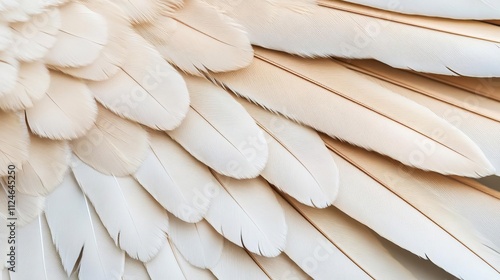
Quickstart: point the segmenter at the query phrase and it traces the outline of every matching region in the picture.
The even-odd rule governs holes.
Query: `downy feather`
[[[334,205],[342,211],[369,227],[383,237],[423,258],[429,259],[436,264],[457,277],[468,279],[500,279],[498,270],[493,267],[499,265],[498,256],[488,247],[492,242],[482,243],[488,240],[471,227],[470,223],[463,218],[461,214],[449,208],[449,204],[437,198],[446,194],[427,190],[431,187],[441,188],[444,182],[448,183],[452,180],[436,173],[428,173],[408,168],[374,154],[365,152],[361,150],[324,137],[328,147],[335,151],[333,155],[342,174],[339,195]],[[454,194],[449,191],[448,196]],[[467,208],[472,206],[461,205]],[[493,204],[488,203],[488,208]]]
[[[29,153],[29,144],[30,142],[28,130],[25,122],[23,118],[20,114],[0,111],[0,135],[3,135],[0,138],[0,176],[4,176],[8,174],[8,167],[11,163],[17,168],[21,168],[24,161],[28,159]]]
[[[33,133],[42,137],[59,140],[64,139],[74,139],[85,135],[89,130],[96,119],[97,111],[97,105],[90,91],[84,82],[58,72],[50,71],[50,85],[44,96],[39,100],[34,103],[34,106],[26,110],[26,117],[28,125]]]
[[[264,168],[268,157],[268,148],[262,132],[241,105],[234,100],[228,93],[207,81],[201,78],[185,76],[191,98],[191,107],[185,120],[180,127],[172,131],[167,132],[173,139],[179,143],[190,153],[199,160],[216,171],[227,176],[240,179],[247,178],[253,178],[259,175]]]
[[[269,149],[269,160],[261,174],[266,180],[302,203],[310,206],[323,208],[332,204],[338,192],[338,170],[322,140],[314,130],[300,125],[280,115],[274,114],[244,100],[240,98],[238,100],[255,120],[257,124],[264,132]]]
[[[139,125],[121,118],[99,106],[97,119],[93,127],[82,137],[71,142],[73,152],[83,161],[94,168],[101,173],[122,176],[134,173],[141,165],[147,155],[149,141],[147,132]]]
[[[81,191],[71,172],[68,172],[62,184],[48,197],[45,212],[53,241],[60,256],[64,268],[68,276],[76,272],[81,280],[99,280],[120,279],[124,269],[124,252],[117,248],[102,224],[90,203]]]
[[[205,218],[219,233],[232,242],[254,253],[264,256],[271,257],[279,255],[285,246],[287,233],[287,226],[283,212],[275,196],[267,182],[261,178],[246,180],[237,180],[217,174],[214,174],[223,187],[220,192],[215,196],[208,212]]]
[[[194,75],[199,75],[203,72],[221,72],[239,69],[247,66],[251,63],[253,56],[253,51],[248,38],[240,25],[233,20],[202,1],[186,0],[183,7],[168,17],[164,16],[157,19],[153,23],[136,26],[137,31],[154,45],[165,59],[180,68],[184,71]]]
[[[31,63],[20,63],[19,76],[15,88],[11,91],[7,92],[3,95],[0,94],[0,109],[7,111],[17,111],[33,107],[34,103],[43,97],[49,88],[50,82],[50,75],[45,65],[41,62],[35,62]]]
[[[0,22],[0,51],[3,51],[10,47],[13,42],[14,36],[12,30],[8,24],[3,22]]]
[[[139,169],[134,176],[143,187],[166,209],[171,213],[183,221],[192,223],[201,221],[207,212],[211,201],[215,193],[219,192],[221,187],[218,182],[206,166],[194,158],[178,144],[162,132],[150,131],[150,150],[147,157]]]
[[[160,56],[158,52],[141,37],[134,33],[130,33],[128,44],[129,53],[126,62],[113,77],[104,81],[90,82],[89,86],[98,101],[110,110],[121,116],[148,126],[154,129],[169,130],[178,127],[186,115],[189,107],[189,94],[181,75]]]
[[[161,207],[154,200],[135,180],[130,177],[117,177],[102,174],[75,158],[76,164],[72,166],[72,170],[78,183],[85,194],[92,203],[103,224],[117,245],[133,258],[145,262],[151,260],[159,251],[166,241],[166,233],[168,229],[168,216],[166,211]]]
[[[60,31],[57,35],[57,39],[55,44],[50,50],[45,57],[45,62],[53,66],[66,67],[79,67],[88,65],[95,61],[104,47],[108,42],[108,26],[105,18],[98,14],[92,11],[82,4],[73,2],[65,5],[59,9],[61,18],[61,26]]]
[[[70,156],[70,149],[67,141],[56,141],[30,136],[29,156],[28,160],[23,163],[22,170],[17,171],[16,187],[20,192],[31,195],[46,195],[62,182],[68,167]]]
[[[172,216],[170,223],[169,237],[175,246],[189,263],[203,269],[212,268],[216,265],[220,258],[223,250],[224,238],[219,234],[204,220],[193,224],[184,222]]]
[[[465,176],[476,177],[492,174],[494,169],[479,148],[463,133],[433,113],[428,109],[391,91],[386,89],[331,60],[315,60],[299,58],[262,49],[256,52],[257,58],[250,67],[236,72],[213,75],[215,80],[223,86],[265,107],[333,136],[369,150],[373,150],[396,159],[404,164],[445,174],[459,174]],[[435,147],[434,153],[422,155],[422,146],[431,145]],[[443,140],[442,134],[449,136]],[[399,145],[393,146],[394,141]]]
[[[47,11],[52,7],[61,5],[69,1],[67,0],[17,0],[17,5],[12,5],[7,9],[1,12],[0,16],[5,20],[10,22],[19,21],[28,21],[31,17],[42,13]]]

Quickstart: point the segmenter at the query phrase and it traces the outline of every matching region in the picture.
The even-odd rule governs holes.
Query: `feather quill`
[[[236,102],[228,93],[207,81],[201,78],[185,76],[191,97],[191,107],[185,120],[180,127],[172,131],[167,132],[173,139],[179,143],[190,153],[199,160],[216,171],[224,175],[240,179],[247,178],[253,178],[259,175],[264,168],[268,157],[268,148],[262,132],[241,105]]]
[[[72,166],[72,170],[78,183],[85,194],[92,203],[103,224],[117,245],[133,258],[145,262],[151,260],[159,251],[166,241],[166,233],[168,229],[168,217],[167,212],[156,203],[153,199],[136,181],[129,177],[116,177],[102,174],[75,158],[76,164]]]

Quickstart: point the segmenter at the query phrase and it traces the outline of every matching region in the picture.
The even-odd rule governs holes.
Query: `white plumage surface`
[[[0,240],[1,280],[214,279],[500,279],[500,5],[492,0],[429,1],[343,0],[0,0]]]

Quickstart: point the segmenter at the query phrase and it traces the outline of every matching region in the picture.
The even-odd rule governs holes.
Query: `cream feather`
[[[169,236],[175,246],[189,263],[203,269],[212,268],[216,265],[220,258],[223,250],[224,238],[220,235],[204,220],[194,224],[184,222],[174,217],[171,217],[170,224]]]
[[[234,92],[275,111],[313,127],[330,135],[368,149],[390,156],[407,165],[448,174],[457,174],[474,177],[492,174],[494,170],[480,149],[463,133],[425,108],[374,83],[333,61],[304,59],[270,51],[256,50],[257,58],[251,66],[237,72],[214,75],[216,81]],[[431,145],[435,150],[430,154],[422,147]],[[396,141],[398,146],[391,145]],[[390,103],[385,102],[390,99]]]
[[[157,19],[153,23],[140,25],[135,28],[155,46],[165,59],[190,74],[199,75],[203,72],[218,72],[235,70],[248,66],[253,59],[253,51],[248,38],[240,25],[233,20],[202,1],[186,0],[183,7],[168,17],[164,16]]]
[[[320,6],[313,0],[300,1],[266,0],[227,3],[223,0],[206,0],[216,5],[226,6],[225,11],[245,27],[253,44],[304,56],[336,56],[354,58],[373,58],[395,67],[442,74],[489,77],[500,76],[500,60],[498,44],[500,40],[497,27],[483,23],[458,21],[406,16],[354,5],[341,1],[318,1]],[[479,28],[481,35],[476,35]],[[452,32],[446,29],[451,26]],[[488,36],[482,37],[485,32]]]
[[[24,161],[28,159],[29,151],[29,134],[24,120],[20,114],[0,111],[0,133],[2,136],[0,139],[0,176],[4,176],[8,174],[8,167],[11,163],[17,168],[21,168]]]
[[[53,241],[60,256],[64,268],[68,276],[74,272],[78,273],[79,279],[85,280],[97,280],[120,279],[124,269],[124,252],[118,249],[106,231],[90,203],[82,193],[72,173],[68,172],[63,183],[48,197],[45,212]]]
[[[14,52],[14,56],[21,61],[32,62],[41,60],[56,43],[56,39],[62,24],[60,14],[58,8],[53,8],[43,13],[32,17],[28,20],[30,21],[13,23],[10,26],[13,31],[13,46],[10,46]]]
[[[151,279],[149,276],[147,271],[143,263],[128,256],[125,256],[125,267],[123,276],[119,279],[124,280],[135,280],[139,279],[143,280],[147,280]]]
[[[67,141],[53,141],[46,139],[39,138],[35,136],[30,136],[29,159],[22,164],[22,169],[17,172],[16,188],[23,193],[33,195],[46,195],[62,182],[68,167],[70,156],[70,149]]]
[[[252,258],[267,275],[272,279],[307,280],[312,279],[295,264],[286,254],[283,253],[278,256],[271,258],[261,256],[254,254],[250,254]]]
[[[264,131],[269,148],[269,160],[261,175],[269,182],[306,205],[323,208],[332,204],[338,191],[338,170],[322,140],[314,130],[304,127],[281,116],[267,111],[240,98],[239,101]]]
[[[498,258],[489,248],[481,243],[488,240],[470,228],[470,224],[438,197],[442,195],[446,195],[446,191],[440,194],[427,190],[432,186],[441,187],[445,181],[450,183],[450,179],[434,173],[425,173],[421,171],[406,168],[374,154],[370,154],[330,139],[325,138],[327,145],[335,151],[333,155],[342,174],[339,195],[334,205],[350,216],[366,225],[383,237],[423,258],[429,259],[455,276],[465,278],[498,279],[498,271],[493,267],[499,263]],[[448,196],[456,194],[448,192]]]
[[[101,173],[122,176],[134,173],[141,165],[147,155],[148,147],[148,134],[142,127],[135,123],[130,122],[119,117],[99,106],[97,119],[93,127],[88,131],[86,135],[71,142],[72,150],[78,157]]]
[[[155,129],[170,130],[178,127],[186,115],[189,105],[189,96],[184,81],[175,69],[162,59],[158,52],[141,37],[131,32],[128,42],[129,53],[126,61],[118,73],[108,80],[97,82],[90,82],[89,87],[99,102],[112,111],[121,116],[148,126]]]
[[[196,158],[218,172],[222,174],[236,178],[253,178],[259,175],[264,168],[268,157],[268,148],[262,132],[241,105],[236,102],[228,93],[207,81],[199,78],[185,76],[191,97],[191,107],[185,120],[180,127],[172,131],[167,132],[173,139],[179,143]]]
[[[212,273],[219,279],[263,280],[270,279],[253,260],[246,251],[225,240],[224,245],[224,249],[221,258],[215,267],[211,269]]]
[[[283,211],[278,203],[274,194],[265,180],[261,178],[246,180],[236,180],[222,175],[214,174],[223,187],[218,195],[214,198],[209,210],[205,218],[219,233],[232,242],[254,253],[269,257],[278,256],[285,246],[287,233],[287,227]]]
[[[10,22],[17,21],[28,21],[31,17],[45,12],[52,7],[61,5],[69,1],[67,0],[17,0],[17,5],[11,5],[9,8],[2,11],[0,16],[5,20]]]
[[[26,110],[26,117],[28,125],[33,133],[40,136],[58,140],[65,139],[72,139],[83,136],[87,133],[95,121],[97,113],[97,108],[96,103],[88,87],[81,81],[55,71],[50,71],[50,85],[43,98],[35,102],[34,106]]]
[[[118,177],[106,175],[98,172],[89,166],[75,158],[75,163],[72,170],[78,183],[85,194],[92,203],[105,227],[117,245],[130,256],[143,262],[151,260],[159,251],[166,241],[166,233],[168,229],[168,216],[166,211],[158,205],[148,193],[134,180],[130,177]]]
[[[0,51],[4,51],[5,50],[12,44],[13,40],[13,36],[14,36],[11,28],[8,27],[10,27],[7,23],[1,22],[0,25]]]
[[[49,72],[44,64],[40,62],[35,62],[31,63],[21,63],[20,65],[16,87],[11,91],[7,92],[3,95],[0,95],[0,109],[7,111],[16,111],[28,108],[33,107],[34,103],[43,97],[48,89],[50,84],[50,77]]]
[[[8,188],[7,186],[14,186],[14,192],[16,183],[11,184],[7,185],[7,180],[5,181],[1,180],[0,183],[0,206],[2,207],[0,210],[1,216],[5,219],[13,217],[17,219],[16,223],[18,227],[24,226],[30,223],[37,218],[41,214],[45,207],[45,197],[41,196],[35,196],[24,194],[20,192],[15,192],[13,198],[12,195],[12,188]],[[7,201],[12,201],[12,198],[15,202],[15,208],[13,212],[11,212],[11,203]],[[9,180],[13,180],[11,177]]]
[[[104,46],[108,43],[108,26],[105,18],[89,9],[85,5],[73,2],[65,5],[59,9],[61,18],[61,26],[60,31],[57,36],[57,40],[55,44],[46,55],[45,60],[48,64],[63,67],[77,67],[89,65],[97,59]]]
[[[90,65],[79,67],[57,67],[57,69],[67,74],[84,79],[98,81],[107,80],[118,72],[125,62],[126,56],[129,53],[127,49],[129,42],[127,36],[130,31],[130,27],[122,10],[111,2],[107,1],[88,1],[85,4],[89,9],[105,17],[108,24],[108,41],[95,60]]]
[[[184,0],[148,0],[144,1],[140,0],[112,0],[112,2],[116,4],[122,8],[126,13],[130,22],[134,24],[142,23],[146,23],[153,22],[156,18],[162,14],[169,14],[180,7]]]
[[[42,280],[63,279],[67,277],[58,254],[52,240],[50,232],[45,216],[42,214],[35,220],[29,224],[18,229],[18,235],[17,250],[18,262],[16,268],[16,272],[11,274],[13,280],[18,279],[38,279]]]
[[[0,96],[4,94],[13,90],[16,86],[18,76],[19,68],[19,63],[13,56],[9,51],[0,51],[0,73],[2,77],[0,80]]]
[[[207,212],[211,201],[215,193],[219,192],[221,187],[216,179],[212,175],[207,167],[195,159],[180,146],[164,133],[160,132],[151,131],[150,150],[146,159],[134,176],[159,203],[171,213],[180,219],[187,222],[199,222]]]

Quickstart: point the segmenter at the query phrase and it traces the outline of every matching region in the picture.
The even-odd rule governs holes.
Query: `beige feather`
[[[94,168],[101,173],[122,176],[134,173],[141,165],[147,155],[148,147],[148,136],[146,131],[136,123],[132,123],[117,116],[103,108],[99,107],[97,119],[93,127],[82,137],[71,142],[73,152],[83,161]]]
[[[267,275],[272,279],[306,280],[313,279],[309,276],[290,259],[286,254],[283,253],[278,256],[270,258],[261,256],[254,254],[249,254],[252,258]]]
[[[168,17],[164,16],[157,19],[153,23],[136,26],[136,29],[157,48],[164,58],[184,71],[194,75],[199,75],[203,72],[221,72],[239,69],[249,65],[253,57],[253,51],[248,38],[240,25],[233,20],[202,1],[186,0],[183,7]]]
[[[480,149],[463,133],[427,109],[374,83],[333,61],[304,59],[265,50],[256,51],[257,58],[251,66],[237,72],[214,75],[216,81],[225,87],[263,106],[338,138],[379,153],[390,156],[405,164],[426,170],[430,170],[446,174],[459,174],[465,176],[476,177],[492,174],[494,170]],[[426,152],[427,146],[433,147],[433,153]],[[399,146],[393,146],[394,141]]]
[[[55,71],[50,71],[50,85],[43,98],[36,102],[33,107],[26,109],[26,116],[27,122],[32,132],[39,136],[58,140],[65,139],[72,139],[84,136],[89,130],[95,121],[97,113],[97,108],[96,103],[88,87],[81,81]]]
[[[219,173],[236,178],[253,178],[259,175],[264,168],[268,157],[268,149],[262,132],[241,105],[236,102],[229,94],[220,88],[201,78],[185,76],[191,97],[191,107],[185,120],[180,127],[172,131],[167,132],[173,139],[179,143],[190,153],[199,160]]]
[[[270,112],[239,98],[238,100],[255,120],[264,132],[269,148],[269,157],[268,162],[261,175],[269,182],[304,204],[314,207],[324,208],[332,204],[338,191],[338,171],[334,161],[329,155],[324,143],[314,130],[304,127],[281,116]]]
[[[45,60],[48,64],[63,67],[79,67],[89,65],[97,59],[104,46],[108,41],[108,28],[106,20],[100,15],[92,11],[82,4],[73,2],[65,5],[59,9],[62,23],[60,30],[57,36],[57,40],[55,44],[46,55]]]
[[[144,1],[138,0],[112,0],[112,2],[116,4],[122,8],[126,13],[130,22],[134,24],[145,23],[153,22],[156,18],[162,14],[169,14],[182,6],[183,0],[148,0]]]
[[[8,166],[12,164],[17,168],[22,168],[22,163],[28,159],[29,151],[29,134],[24,120],[21,115],[14,113],[0,111],[0,133],[2,136],[0,139],[0,176],[4,176],[8,174]]]
[[[15,183],[6,184],[12,182],[13,178],[9,178],[8,181],[0,180],[0,206],[2,207],[0,210],[0,215],[3,219],[14,218],[16,221],[17,226],[21,227],[30,223],[40,215],[44,209],[45,205],[45,197],[41,196],[35,196],[24,194],[20,192],[15,192]],[[10,201],[14,201],[15,205],[15,208],[12,212],[12,205]],[[13,188],[15,193],[12,192]]]
[[[50,84],[50,77],[49,72],[44,64],[40,62],[34,62],[32,63],[21,63],[20,66],[18,76],[17,83],[14,89],[0,96],[0,109],[7,111],[17,111],[33,107],[34,103],[43,97],[48,89]]]
[[[20,192],[32,195],[46,195],[62,182],[68,167],[70,156],[70,149],[68,143],[64,141],[55,141],[39,138],[35,136],[30,136],[29,159],[23,163],[22,170],[17,171],[17,176],[16,187]]]
[[[201,221],[208,210],[211,201],[215,193],[219,192],[221,187],[205,165],[201,163],[194,158],[186,151],[163,132],[150,131],[151,138],[150,145],[151,150],[143,163],[134,176],[157,201],[166,209],[181,220],[192,223]]]
[[[0,51],[0,73],[2,77],[0,80],[0,96],[4,94],[13,90],[16,86],[17,79],[19,70],[19,63],[13,56],[11,52],[5,51]]]
[[[265,180],[259,178],[248,180],[237,180],[217,174],[214,174],[224,188],[215,197],[205,218],[217,231],[227,239],[241,247],[244,247],[251,252],[268,257],[278,256],[285,246],[287,233],[287,227],[283,211],[278,203],[274,194]]]
[[[17,0],[15,5],[9,5],[10,7],[2,11],[0,15],[3,19],[10,22],[19,21],[28,21],[31,17],[45,12],[52,7],[61,5],[69,1],[67,0]]]

